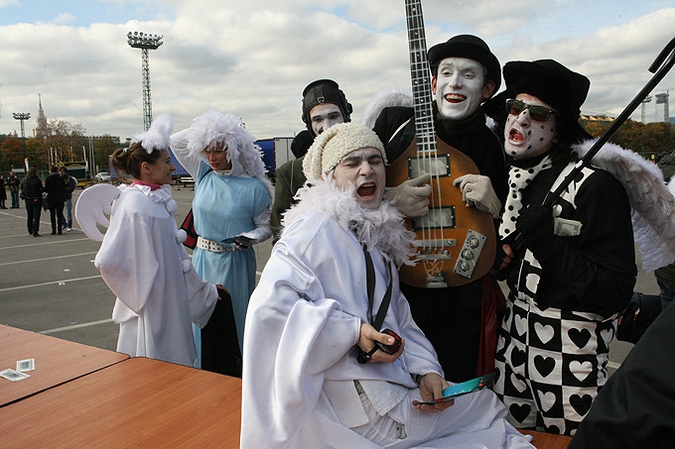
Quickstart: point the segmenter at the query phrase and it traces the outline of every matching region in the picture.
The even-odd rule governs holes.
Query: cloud
[[[0,77],[3,114],[0,120],[0,133],[14,132],[18,127],[10,112],[30,112],[36,118],[39,93],[48,118],[80,123],[92,135],[109,134],[127,137],[143,129],[141,51],[126,44],[126,32],[136,30],[164,36],[161,48],[149,51],[153,115],[168,111],[173,116],[176,130],[189,126],[193,118],[211,106],[242,118],[253,135],[259,138],[291,136],[305,127],[301,120],[301,93],[305,85],[318,78],[335,78],[355,108],[353,119],[359,121],[368,102],[383,88],[411,89],[404,2],[400,1],[256,0],[223,3],[215,0],[136,1],[132,2],[112,1],[87,3],[89,9],[104,4],[104,11],[81,26],[86,11],[62,7],[49,23],[31,22],[30,17],[0,27]],[[637,15],[635,2],[611,2],[616,7],[605,17],[594,14],[597,2],[571,1],[517,0],[509,1],[425,0],[423,7],[429,47],[461,32],[483,36],[502,62],[515,59],[553,58],[590,77],[593,85],[584,109],[618,114],[650,78],[647,67],[672,36],[675,9],[665,2],[647,2],[652,9]],[[657,89],[675,88],[675,77],[671,73]],[[0,0],[0,8],[15,4]],[[111,14],[124,20],[107,21]],[[656,117],[656,109],[650,106],[650,117]],[[142,11],[143,21],[133,19]]]

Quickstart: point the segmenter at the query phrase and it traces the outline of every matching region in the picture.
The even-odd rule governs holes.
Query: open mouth
[[[453,103],[460,103],[466,99],[466,97],[462,95],[458,94],[446,94],[444,98],[446,102]]]
[[[357,194],[361,197],[368,198],[368,197],[372,197],[374,196],[376,191],[376,187],[375,183],[368,182],[361,185],[357,190]]]
[[[519,143],[524,141],[525,140],[523,134],[519,131],[515,129],[511,129],[509,133],[509,140],[510,142]]]

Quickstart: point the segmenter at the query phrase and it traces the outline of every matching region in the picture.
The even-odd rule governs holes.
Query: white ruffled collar
[[[135,188],[147,196],[151,200],[156,203],[164,203],[167,210],[172,216],[177,212],[177,203],[172,197],[172,190],[171,185],[167,184],[162,185],[159,189],[152,190],[150,186],[140,184],[126,185],[124,184],[120,186],[120,190],[124,190],[126,188]]]
[[[415,237],[414,233],[406,229],[403,218],[396,208],[388,201],[384,200],[378,209],[367,209],[360,206],[355,198],[355,186],[343,191],[336,187],[332,179],[318,181],[312,180],[312,187],[304,187],[298,191],[297,197],[300,201],[286,212],[282,221],[283,227],[300,217],[313,212],[321,213],[329,216],[334,219],[344,228],[354,232],[359,242],[366,245],[368,251],[377,248],[389,259],[399,266],[403,264],[412,265],[411,258],[414,254],[413,241]]]

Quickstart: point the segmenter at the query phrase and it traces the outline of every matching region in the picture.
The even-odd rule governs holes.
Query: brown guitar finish
[[[416,138],[407,150],[395,160],[387,170],[387,186],[396,186],[406,180],[429,172],[432,176],[432,189],[429,212],[426,216],[407,221],[409,228],[416,232],[417,256],[415,266],[403,266],[400,270],[401,283],[423,288],[438,288],[464,285],[487,274],[492,267],[496,251],[496,236],[492,216],[473,207],[466,207],[460,188],[453,185],[453,181],[464,174],[479,173],[475,164],[468,156],[437,138],[434,127],[432,109],[432,101],[421,0],[405,0],[408,31],[415,116]]]
[[[437,138],[437,155],[419,156],[416,141],[387,168],[387,181],[389,186],[396,186],[405,180],[426,172],[432,173],[432,193],[430,199],[430,212],[423,218],[406,220],[409,228],[415,231],[418,245],[417,252],[418,263],[413,266],[403,266],[400,270],[400,279],[403,283],[423,288],[428,288],[463,285],[479,278],[488,273],[493,264],[496,251],[496,240],[494,223],[490,215],[473,207],[466,207],[461,190],[452,183],[454,179],[465,174],[479,172],[474,162],[463,153]],[[467,277],[455,272],[455,266],[465,248],[464,243],[471,230],[486,238],[476,260],[469,260],[466,262],[473,265],[471,275]],[[445,166],[445,160],[449,160],[449,170],[440,174],[433,168]],[[425,170],[419,173],[415,165],[419,162]]]

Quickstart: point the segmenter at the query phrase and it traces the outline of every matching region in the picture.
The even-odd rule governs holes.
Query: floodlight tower
[[[31,115],[30,113],[13,113],[13,118],[20,121],[21,125],[21,135],[22,141],[26,142],[25,141],[25,136],[24,121],[30,119]]]
[[[144,128],[147,132],[151,124],[152,120],[151,90],[150,89],[149,62],[148,50],[155,50],[164,43],[162,41],[163,36],[154,34],[148,34],[136,31],[132,32],[127,32],[128,44],[133,48],[140,48],[142,52],[142,63],[143,101],[143,108]]]

